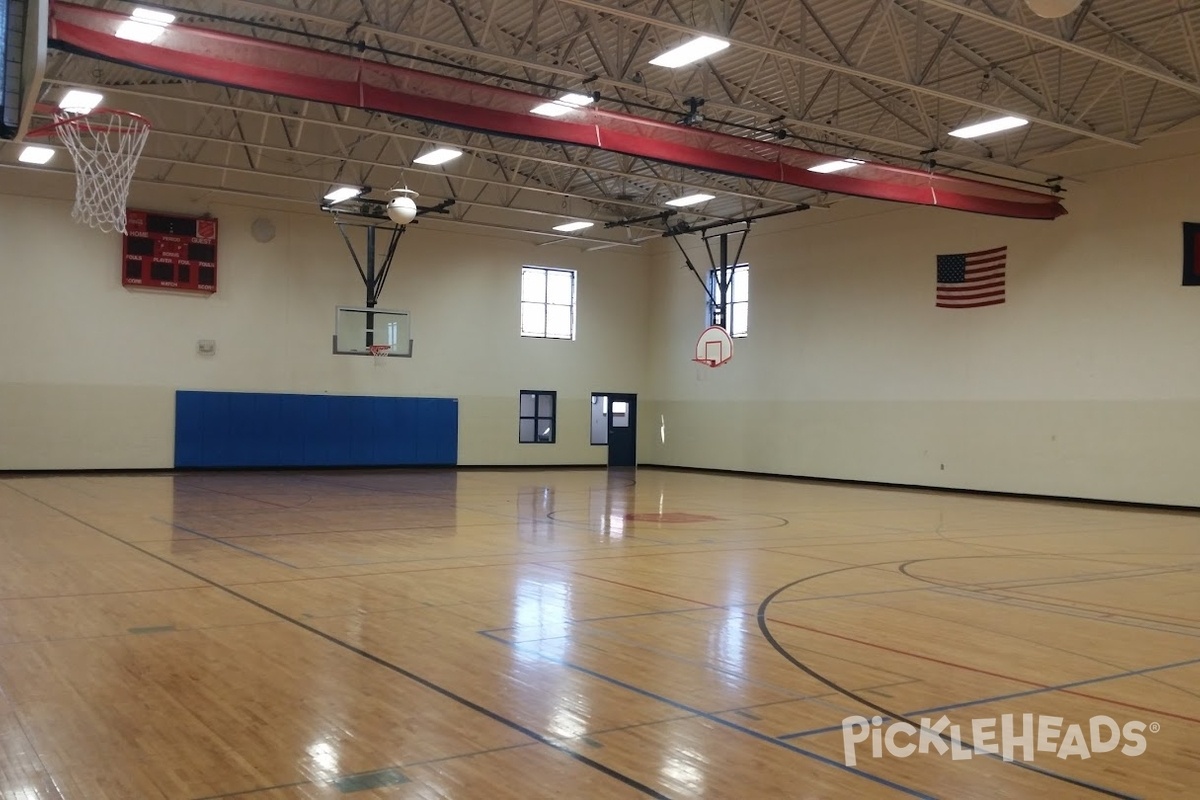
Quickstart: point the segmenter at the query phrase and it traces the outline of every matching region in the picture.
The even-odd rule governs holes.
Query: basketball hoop
[[[145,117],[129,112],[99,107],[85,114],[63,110],[56,111],[53,123],[28,133],[32,137],[46,137],[57,134],[73,158],[76,174],[76,195],[72,216],[75,221],[107,232],[126,233],[126,203],[135,168],[151,127]]]
[[[706,368],[716,368],[729,362],[733,356],[733,341],[726,329],[720,326],[710,326],[701,333],[696,343],[693,361]]]
[[[374,364],[378,367],[384,364],[391,350],[391,346],[386,344],[373,344],[368,346],[367,350],[374,359]]]

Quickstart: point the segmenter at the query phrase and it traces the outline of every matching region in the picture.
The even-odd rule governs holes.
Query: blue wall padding
[[[457,465],[458,439],[458,399],[187,391],[176,393],[175,467],[293,467],[443,465]]]

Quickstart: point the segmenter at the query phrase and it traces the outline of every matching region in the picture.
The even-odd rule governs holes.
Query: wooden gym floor
[[[1200,797],[1200,516],[1185,513],[642,469],[635,474],[599,470],[310,472],[24,477],[0,479],[0,799],[76,799],[511,798],[1057,798]],[[841,720],[856,715],[938,721],[944,714],[968,743],[1004,713],[1050,725],[1052,750],[1099,716],[1145,725],[1145,752],[1031,753],[1034,758],[939,754],[931,733],[923,754],[873,757],[870,739],[856,746],[848,766]]]

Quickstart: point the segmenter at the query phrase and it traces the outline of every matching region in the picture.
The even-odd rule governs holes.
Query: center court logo
[[[952,760],[968,760],[977,755],[999,755],[1006,761],[1034,762],[1036,753],[1045,753],[1063,760],[1074,757],[1085,760],[1093,755],[1117,751],[1130,758],[1145,753],[1147,746],[1145,732],[1158,733],[1159,723],[1126,722],[1123,726],[1109,716],[1092,716],[1086,724],[1073,723],[1065,726],[1063,717],[1024,714],[1017,718],[1010,713],[997,718],[973,719],[969,727],[969,741],[964,741],[962,726],[953,723],[944,715],[935,721],[922,717],[918,727],[909,721],[899,721],[884,725],[882,717],[850,716],[842,721],[844,761],[847,766],[856,766],[858,757],[857,746],[870,740],[871,757],[882,758],[885,753],[898,759],[918,754],[951,754]]]

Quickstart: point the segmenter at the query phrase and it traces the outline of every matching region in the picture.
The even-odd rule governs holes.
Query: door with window
[[[636,412],[637,398],[635,394],[607,394],[608,408],[607,423],[608,445],[608,467],[636,467]]]

